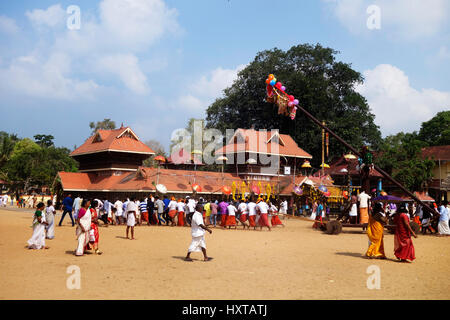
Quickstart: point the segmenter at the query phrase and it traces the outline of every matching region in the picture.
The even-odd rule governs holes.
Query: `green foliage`
[[[35,142],[42,147],[49,147],[54,145],[53,140],[55,138],[51,135],[47,135],[39,134],[34,136]]]
[[[1,131],[0,132],[0,169],[4,166],[9,159],[14,149],[15,144],[19,141],[19,139],[16,134],[9,134],[5,132]]]
[[[110,119],[104,119],[103,121],[91,122],[90,122],[89,126],[92,130],[92,134],[96,133],[97,131],[102,129],[105,130],[111,130],[116,129],[116,125],[115,122]]]
[[[443,111],[438,113],[430,120],[426,122],[423,122],[421,128],[419,132],[419,138],[430,146],[450,145],[450,111]]]
[[[353,70],[350,65],[336,60],[335,56],[338,52],[332,49],[316,45],[303,44],[295,46],[286,51],[275,49],[260,52],[250,64],[238,74],[238,78],[231,87],[224,90],[224,97],[217,100],[208,107],[206,120],[207,126],[217,128],[223,132],[228,128],[249,128],[253,126],[257,129],[278,129],[283,133],[291,135],[301,148],[313,155],[313,164],[317,166],[321,160],[321,129],[298,111],[295,121],[286,116],[277,114],[278,107],[265,101],[265,79],[271,73],[287,87],[286,91],[299,99],[301,105],[321,121],[325,121],[328,127],[356,148],[366,143],[375,149],[381,141],[381,135],[378,127],[374,122],[374,116],[371,112],[365,98],[354,90],[355,85],[360,84],[363,80],[361,74]],[[330,137],[330,159],[347,151],[342,145]]]
[[[53,182],[58,171],[65,171],[72,172],[77,171],[77,162],[69,156],[70,152],[68,148],[57,148],[44,142],[49,140],[44,136],[44,139],[36,139],[37,141],[42,142],[42,146],[28,138],[22,139],[15,143],[8,159],[0,168],[2,175],[11,183],[13,191],[22,190],[26,192],[32,187],[52,186]]]
[[[417,132],[409,133],[400,133],[386,137],[380,147],[380,154],[375,158],[375,163],[406,187],[407,189],[415,191],[420,191],[424,189],[432,177],[432,170],[435,163],[431,160],[421,158],[421,148],[427,146],[426,142],[420,140]]]

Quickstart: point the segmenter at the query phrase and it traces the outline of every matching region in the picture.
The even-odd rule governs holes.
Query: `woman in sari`
[[[53,203],[52,199],[47,201],[47,206],[45,209],[45,214],[46,222],[49,224],[45,226],[46,230],[46,238],[49,239],[54,239],[55,231],[54,217],[56,213],[56,211],[54,207],[53,208]]]
[[[90,204],[90,200],[83,199],[78,215],[76,222],[77,223],[76,234],[78,241],[78,245],[76,251],[76,256],[83,256],[86,245],[89,243],[89,232],[91,225],[91,211],[89,210]]]
[[[406,206],[403,203],[398,209],[394,217],[394,223],[396,226],[395,230],[394,243],[394,253],[397,258],[402,262],[413,261],[415,258],[415,252],[411,237],[411,235],[417,238],[417,237],[413,230],[411,229],[409,220],[406,214],[407,212]]]
[[[34,215],[33,224],[33,234],[31,238],[27,241],[29,249],[49,249],[45,245],[45,227],[47,223],[45,219],[45,216],[42,211],[43,211],[45,207],[44,203],[40,203],[37,205],[37,209]]]
[[[89,209],[91,213],[91,223],[89,233],[89,243],[87,244],[85,249],[88,250],[94,249],[94,252],[99,255],[103,253],[99,251],[98,245],[99,243],[99,235],[98,224],[99,226],[98,217],[99,215],[97,209],[98,204],[97,200],[94,200],[90,209]]]
[[[383,233],[384,229],[384,225],[388,221],[383,211],[383,205],[380,203],[376,203],[374,207],[373,211],[369,216],[369,220],[367,230],[367,234],[370,242],[369,247],[365,255],[370,258],[384,259],[386,258],[384,250]]]

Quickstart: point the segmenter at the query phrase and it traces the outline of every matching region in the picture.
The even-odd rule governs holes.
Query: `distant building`
[[[433,170],[433,177],[428,187],[428,194],[438,201],[447,200],[447,202],[450,198],[450,145],[444,145],[442,146],[434,146],[430,147],[422,148],[422,158],[427,158],[431,159],[435,161],[435,166]]]

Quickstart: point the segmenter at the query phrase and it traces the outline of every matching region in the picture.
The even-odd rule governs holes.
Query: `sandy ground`
[[[67,216],[62,227],[56,227],[56,239],[47,241],[50,250],[26,250],[26,242],[31,236],[32,210],[0,209],[0,299],[110,299],[114,300],[135,299],[296,299],[450,299],[450,237],[420,236],[414,240],[417,260],[409,264],[396,262],[393,252],[393,235],[385,234],[385,248],[389,260],[370,260],[363,257],[368,245],[368,238],[360,229],[346,229],[339,235],[327,235],[311,228],[312,222],[294,219],[284,220],[285,228],[276,228],[271,232],[214,229],[212,235],[207,234],[206,238],[208,254],[215,259],[209,262],[203,262],[201,253],[193,253],[194,262],[182,261],[191,239],[189,228],[136,226],[136,240],[126,240],[124,226],[100,227],[100,248],[104,253],[100,256],[91,254],[79,258],[72,255],[76,246],[75,231]],[[67,268],[72,265],[79,266],[81,273],[81,289],[68,289],[66,285],[68,277]],[[367,289],[367,268],[373,264],[380,268],[380,289]]]

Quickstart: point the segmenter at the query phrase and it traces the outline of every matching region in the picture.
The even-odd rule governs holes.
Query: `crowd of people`
[[[172,226],[186,226],[196,230],[197,235],[204,230],[209,231],[209,227],[229,229],[241,226],[245,229],[258,229],[266,228],[270,231],[273,227],[284,226],[279,216],[284,217],[287,213],[287,200],[280,201],[280,211],[274,203],[260,198],[249,197],[242,201],[230,201],[225,197],[221,199],[205,199],[201,197],[197,199],[189,196],[177,200],[173,197],[163,196],[162,199],[158,196],[151,195],[144,199],[128,198],[124,201],[117,199],[113,202],[108,200],[92,199],[83,199],[78,195],[73,199],[71,193],[62,200],[62,214],[57,226],[61,226],[67,214],[71,220],[72,226],[76,226],[76,233],[78,244],[75,254],[80,257],[87,250],[92,250],[97,254],[103,254],[99,249],[99,225],[126,225],[126,239],[135,240],[135,226],[147,225]],[[48,248],[45,244],[45,239],[54,239],[55,217],[56,213],[54,200],[48,200],[46,207],[43,202],[37,204],[33,222],[33,236],[28,242],[30,249]],[[195,212],[197,217],[195,222],[192,221]],[[197,218],[199,213],[203,221]],[[209,258],[204,251],[205,259]],[[188,254],[186,260],[190,259]]]

